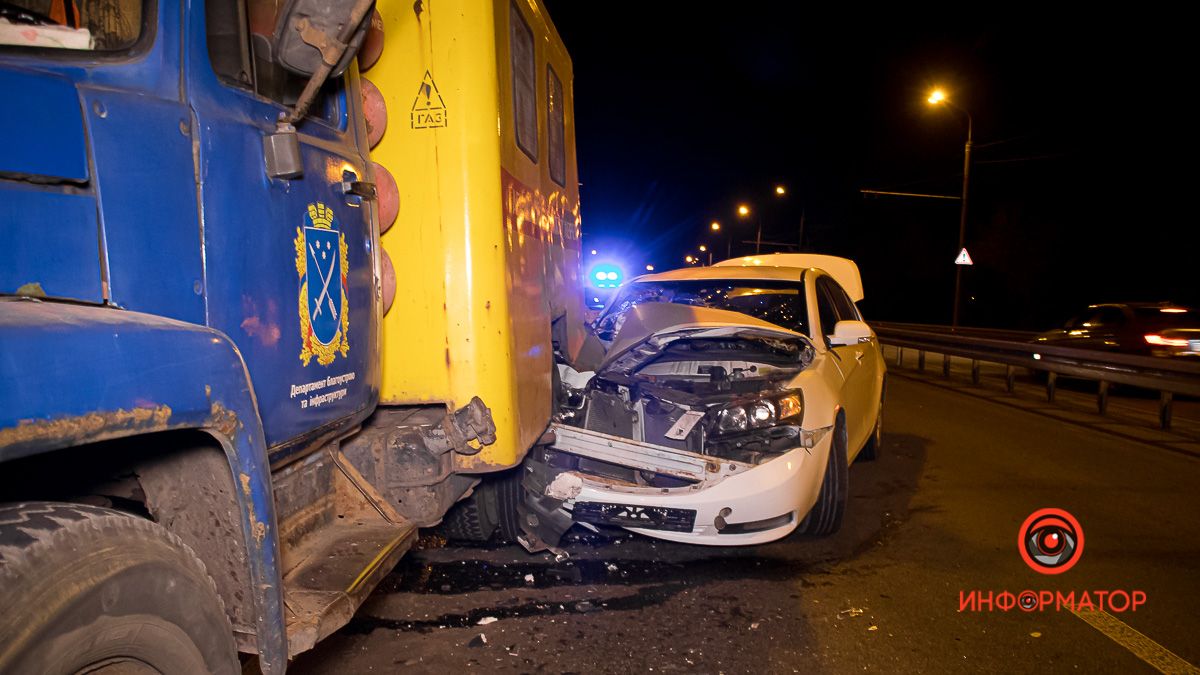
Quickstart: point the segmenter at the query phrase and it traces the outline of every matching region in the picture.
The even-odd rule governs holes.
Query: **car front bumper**
[[[616,525],[647,536],[678,542],[715,546],[753,545],[773,541],[792,533],[815,502],[824,476],[828,453],[834,437],[829,428],[803,431],[802,445],[759,465],[749,465],[575,429],[568,434],[559,433],[558,450],[642,469],[665,472],[698,481],[693,484],[674,488],[636,486],[579,471],[567,471],[559,474],[547,488],[545,495],[564,500],[563,508],[571,512],[575,522]],[[695,472],[685,476],[687,462],[698,462]],[[603,441],[599,444],[586,443],[594,438]]]

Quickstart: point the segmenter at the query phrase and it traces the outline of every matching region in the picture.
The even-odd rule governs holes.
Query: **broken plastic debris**
[[[875,625],[870,625],[867,630],[870,631],[877,631],[879,626]]]
[[[535,578],[532,573],[529,573],[524,576],[524,581],[528,584],[535,584]]]
[[[760,623],[758,622],[754,622],[750,624],[750,629],[753,630],[757,630],[760,625]]]
[[[1030,633],[1031,637],[1038,638],[1042,636],[1042,632],[1035,631]]]
[[[498,621],[497,617],[487,616],[489,617],[484,617],[480,619],[477,623],[477,625],[487,625]]]
[[[606,565],[606,569],[611,572],[613,572],[618,571],[618,567],[615,564],[611,563],[607,563]]]
[[[481,647],[487,644],[487,639],[484,633],[480,633],[467,644],[468,648],[476,648]]]
[[[838,617],[840,618],[844,616],[855,617],[860,616],[864,613],[864,609],[862,608],[851,607],[838,612]]]

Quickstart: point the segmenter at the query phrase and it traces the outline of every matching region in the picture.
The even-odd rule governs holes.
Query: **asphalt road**
[[[431,536],[378,589],[351,624],[292,665],[295,673],[429,672],[600,673],[653,672],[739,673],[842,672],[1155,672],[1193,672],[1200,661],[1200,579],[1200,459],[1157,442],[1139,442],[1134,427],[1115,434],[1104,419],[1084,412],[1063,416],[893,369],[885,415],[884,454],[879,461],[852,466],[849,513],[841,533],[824,539],[795,536],[760,548],[699,549],[631,536],[582,536],[568,546],[570,560],[560,561],[513,547],[449,548]],[[1133,611],[1077,615],[1069,611],[959,611],[960,591],[1057,591],[1136,590],[1146,593],[1146,603]],[[1030,570],[1017,551],[1017,531],[1028,515],[1043,507],[1060,507],[1075,515],[1086,535],[1080,562],[1064,574],[1049,576]]]

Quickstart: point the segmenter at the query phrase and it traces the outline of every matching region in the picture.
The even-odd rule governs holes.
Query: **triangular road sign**
[[[955,264],[960,265],[973,265],[973,262],[966,248],[963,248],[958,255],[955,261]]]

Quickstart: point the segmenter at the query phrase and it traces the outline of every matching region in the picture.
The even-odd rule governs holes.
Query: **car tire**
[[[208,672],[233,675],[240,672],[232,628],[216,589],[202,562],[181,540],[154,522],[119,511],[88,505],[42,502],[0,505],[0,606],[6,608],[0,618],[0,672],[57,673],[91,672],[108,666],[120,672],[142,670],[170,673]]]
[[[872,433],[856,457],[856,461],[874,461],[878,459],[881,453],[882,434],[883,406],[881,402],[878,410],[876,422]]]
[[[848,473],[847,436],[843,418],[839,416],[834,432],[835,436],[830,446],[824,478],[815,504],[798,527],[798,531],[806,535],[825,536],[835,533],[840,529],[848,501]]]

